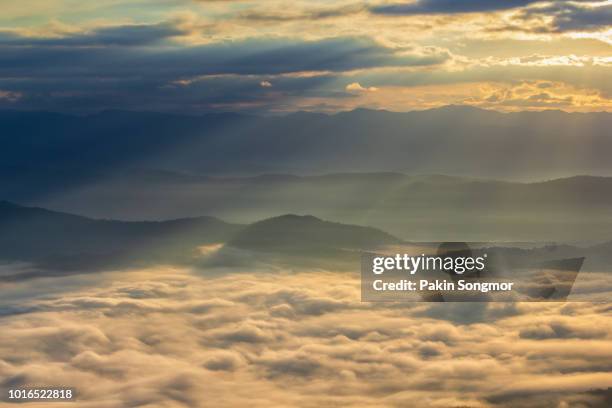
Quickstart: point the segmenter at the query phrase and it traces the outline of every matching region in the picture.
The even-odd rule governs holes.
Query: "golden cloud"
[[[29,306],[29,312],[6,315],[1,322],[0,355],[0,376],[5,379],[1,388],[31,385],[63,385],[77,388],[80,407],[162,406],[166,407],[201,406],[202,402],[216,406],[355,406],[364,407],[420,405],[444,407],[457,404],[474,407],[509,407],[531,401],[531,406],[560,405],[583,401],[602,407],[605,391],[612,383],[608,362],[612,356],[612,316],[599,305],[584,303],[566,304],[383,304],[359,302],[359,276],[347,273],[317,272],[288,272],[235,273],[207,278],[208,272],[162,267],[141,271],[104,273],[91,282],[87,276],[56,278],[58,286],[72,280],[72,288],[43,298],[27,295],[31,282],[14,283],[11,289],[23,294],[20,304]]]

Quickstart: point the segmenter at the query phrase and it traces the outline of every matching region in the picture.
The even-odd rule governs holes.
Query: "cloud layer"
[[[60,385],[76,387],[81,407],[111,407],[288,406],[314,407],[337,406],[378,407],[382,406],[553,407],[603,407],[612,385],[611,362],[612,321],[609,306],[583,303],[565,304],[378,304],[359,302],[359,282],[355,275],[324,272],[287,273],[261,270],[258,274],[238,271],[214,278],[180,269],[162,267],[141,271],[109,273],[98,276],[92,286],[91,277],[56,278],[58,286],[70,279],[73,288],[40,298],[34,281],[3,289],[24,295],[18,302],[30,312],[5,316],[0,323],[3,334],[0,340],[0,373],[2,389],[31,385]]]
[[[271,98],[281,100],[293,96],[303,96],[313,91],[322,97],[330,93],[322,87],[340,72],[381,67],[429,66],[443,63],[448,57],[445,53],[425,52],[398,52],[364,37],[347,37],[308,41],[285,39],[260,39],[187,46],[166,43],[170,38],[181,33],[178,28],[166,24],[115,27],[102,29],[86,34],[54,39],[30,38],[10,34],[0,35],[0,103],[5,102],[6,106],[50,106],[96,110],[119,104],[126,108],[168,109],[168,105],[176,109],[209,110],[222,105],[262,103]],[[151,102],[158,105],[145,105]]]
[[[253,1],[165,1],[146,3],[133,0],[107,1],[77,7],[63,0],[27,9],[9,0],[0,22],[0,108],[88,112],[106,109],[123,109],[192,112],[221,110],[274,113],[300,110],[337,111],[360,107],[406,110],[434,107],[476,98],[468,89],[482,87],[493,79],[500,88],[522,80],[563,82],[563,86],[577,88],[577,93],[600,92],[603,98],[587,105],[573,102],[555,106],[526,100],[519,105],[492,104],[498,110],[561,108],[570,111],[609,110],[610,86],[600,78],[609,76],[611,35],[610,4],[603,1],[468,1],[424,0],[409,2],[339,0],[322,4],[299,0],[288,7],[280,0],[266,1],[265,6]],[[437,94],[433,99],[419,87],[431,85],[458,90],[462,84],[470,84],[453,99]],[[346,88],[353,83],[383,91],[375,95]],[[398,91],[415,95],[399,102],[391,96]],[[519,63],[537,58],[548,63],[536,66]],[[485,97],[478,97],[475,104],[487,104]],[[390,81],[399,84],[399,89],[388,86]],[[559,61],[573,61],[559,68]]]
[[[511,0],[500,2],[481,0],[419,0],[407,3],[378,6],[371,10],[376,13],[395,15],[412,15],[435,14],[444,14],[465,13],[484,12],[511,9],[525,6],[540,0]]]

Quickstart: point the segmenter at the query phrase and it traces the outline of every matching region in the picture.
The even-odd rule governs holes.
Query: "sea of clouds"
[[[293,271],[262,267],[257,270],[229,268],[213,273],[205,268],[159,267],[0,283],[0,391],[5,399],[8,389],[33,386],[74,387],[79,402],[36,403],[26,406],[83,407],[468,407],[608,407],[612,398],[612,306],[605,303],[360,303],[359,274],[315,270]]]

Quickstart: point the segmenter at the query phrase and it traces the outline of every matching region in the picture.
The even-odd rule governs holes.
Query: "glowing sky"
[[[99,0],[95,2],[68,0],[4,0],[0,8],[0,108],[37,109],[83,112],[112,108],[191,112],[217,110],[271,112],[309,110],[330,112],[360,107],[400,110],[424,109],[449,104],[466,104],[505,111],[519,110],[560,109],[568,111],[612,111],[612,82],[609,77],[612,64],[612,1],[457,0],[379,1],[326,1],[136,0]]]

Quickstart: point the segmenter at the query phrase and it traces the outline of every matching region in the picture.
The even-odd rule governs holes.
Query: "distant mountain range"
[[[524,183],[444,176],[411,176],[398,173],[349,173],[318,176],[266,175],[251,177],[214,177],[141,170],[123,173],[77,188],[27,201],[31,204],[73,213],[82,213],[98,218],[133,219],[168,219],[210,214],[222,219],[245,224],[287,213],[308,214],[345,223],[377,227],[403,239],[425,241],[553,241],[560,242],[612,240],[612,178],[604,177],[579,176],[542,182]]]
[[[313,216],[301,216],[289,214],[260,221],[247,226],[228,242],[228,245],[239,248],[268,252],[297,253],[305,254],[312,251],[329,250],[359,250],[372,249],[382,246],[402,243],[401,240],[375,228],[358,226],[325,221]]]
[[[6,188],[5,197],[21,201],[62,189],[90,183],[112,174],[122,174],[133,168],[152,168],[194,174],[249,175],[266,173],[313,174],[344,172],[375,172],[388,171],[427,174],[431,173],[481,177],[542,179],[579,174],[612,174],[612,163],[608,156],[612,146],[609,130],[612,126],[612,113],[567,113],[558,111],[502,113],[463,106],[449,106],[437,109],[399,113],[361,109],[330,115],[302,112],[276,117],[260,117],[228,113],[191,116],[144,112],[107,111],[87,116],[73,116],[43,112],[0,111],[0,180]]]
[[[0,281],[23,279],[41,276],[58,275],[164,264],[197,265],[201,263],[202,248],[209,248],[211,244],[221,244],[220,252],[222,265],[239,252],[256,254],[258,260],[292,266],[313,266],[318,268],[358,270],[361,251],[376,252],[385,248],[413,245],[376,228],[358,226],[325,221],[313,216],[283,215],[246,225],[230,224],[213,217],[202,217],[153,222],[149,221],[131,222],[108,220],[99,220],[37,208],[26,207],[3,201],[0,204],[0,263],[24,263],[32,265],[27,271],[1,272]],[[503,254],[520,259],[527,257],[534,260],[560,259],[582,257],[587,257],[586,270],[609,271],[612,260],[612,241],[587,247],[567,245],[529,246],[495,245],[484,251],[493,254]],[[479,247],[487,248],[487,244],[473,244],[474,248]],[[245,266],[252,267],[251,258]]]
[[[567,113],[558,111],[502,113],[461,106],[450,106],[438,109],[400,113],[362,109],[330,115],[301,112],[279,117],[259,117],[229,113],[192,116],[142,112],[107,111],[85,117],[41,112],[0,111],[0,180],[2,199],[94,217],[130,220],[182,218],[206,214],[244,224],[286,213],[308,214],[349,224],[370,225],[409,240],[603,241],[612,239],[612,177],[556,177],[579,174],[612,174],[612,136],[612,113]],[[550,181],[535,182],[497,181],[519,178]],[[416,174],[450,174],[446,176],[420,176]],[[309,177],[303,174],[329,174]]]
[[[110,268],[130,264],[172,261],[177,261],[189,257],[196,246],[225,241],[239,230],[242,226],[227,223],[213,217],[203,217],[179,219],[160,222],[126,222],[110,220],[96,220],[79,216],[37,208],[21,206],[1,200],[0,205],[0,260],[30,262],[34,263],[44,268],[56,270],[61,272],[102,267]]]
[[[0,261],[31,263],[42,269],[33,272],[34,276],[51,273],[63,274],[108,268],[138,266],[160,263],[190,263],[194,261],[199,247],[219,243],[244,250],[284,256],[320,256],[319,262],[341,255],[345,251],[371,250],[386,245],[402,243],[399,239],[373,228],[348,225],[324,221],[312,216],[285,215],[257,222],[247,226],[227,223],[213,217],[202,217],[160,221],[127,222],[112,220],[99,220],[38,208],[20,206],[6,201],[0,201]]]

